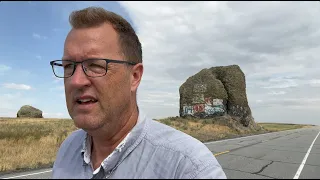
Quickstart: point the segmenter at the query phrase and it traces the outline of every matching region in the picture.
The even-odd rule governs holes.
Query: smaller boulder
[[[38,109],[28,105],[25,105],[21,107],[17,114],[17,118],[43,118],[42,113],[42,111]]]

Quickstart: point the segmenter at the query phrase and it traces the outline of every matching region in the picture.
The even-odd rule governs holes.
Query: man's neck
[[[94,169],[95,169],[100,166],[101,162],[114,151],[114,150],[128,134],[136,124],[138,120],[138,111],[136,107],[127,117],[120,117],[125,120],[125,124],[116,128],[119,128],[113,136],[110,136],[101,134],[101,135],[92,136],[92,150],[91,161],[92,159]]]

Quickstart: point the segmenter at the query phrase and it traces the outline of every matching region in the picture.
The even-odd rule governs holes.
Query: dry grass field
[[[263,126],[265,129],[271,132],[278,131],[282,131],[294,129],[303,128],[311,127],[311,125],[294,124],[277,123],[259,123],[259,125]]]
[[[46,118],[42,119],[35,119],[0,118],[0,172],[7,172],[20,170],[33,169],[52,166],[58,149],[63,140],[73,131],[77,129],[74,125],[72,120],[68,119],[50,119]],[[167,118],[159,120],[159,122],[166,124],[190,135],[198,139],[203,142],[240,136],[239,132],[232,129],[227,126],[212,124],[205,121],[187,121],[177,120],[173,121]],[[300,128],[304,127],[303,125],[283,124],[261,123],[264,128],[270,131],[276,131]]]
[[[59,119],[27,119],[5,118],[0,118],[0,166],[0,172],[7,171],[16,170],[31,169],[53,165],[56,153],[62,141],[73,131],[77,129],[73,124],[73,120]]]
[[[211,141],[216,140],[228,138],[232,137],[232,135],[235,135],[239,133],[227,126],[220,125],[208,123],[205,121],[200,120],[198,121],[187,121],[180,119],[175,120],[164,118],[166,119],[162,119],[158,120],[158,121],[174,128],[192,136],[193,137],[203,142]]]

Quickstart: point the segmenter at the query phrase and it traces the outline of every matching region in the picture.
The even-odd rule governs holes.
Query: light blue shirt
[[[62,144],[59,150],[53,167],[52,178],[57,179],[78,179],[105,178],[116,179],[120,178],[129,179],[143,179],[147,178],[156,179],[198,179],[202,178],[211,179],[226,179],[226,176],[217,160],[209,149],[200,141],[186,134],[171,127],[148,118],[140,110],[138,122],[122,143],[102,162],[101,167],[97,169],[95,173],[90,160],[90,151],[91,145],[90,138],[84,130],[78,130],[72,133]]]

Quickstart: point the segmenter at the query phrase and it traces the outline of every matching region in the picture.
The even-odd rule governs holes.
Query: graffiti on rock
[[[210,97],[206,98],[205,99],[205,104],[208,106],[212,106],[212,98]]]
[[[223,100],[221,99],[213,99],[212,102],[212,106],[218,106],[223,105]]]
[[[193,106],[194,113],[206,112],[205,111],[205,105],[203,104],[197,104]]]
[[[183,106],[183,114],[186,115],[193,115],[193,106]]]
[[[198,116],[203,117],[207,117],[217,115],[223,115],[225,112],[225,108],[223,103],[223,99],[214,99],[211,97],[204,97],[204,94],[207,90],[207,84],[203,84],[199,83],[201,84],[195,84],[193,88],[193,92],[192,103],[190,104],[185,104],[182,108],[182,114],[185,115]]]
[[[223,108],[219,107],[207,106],[205,106],[205,111],[206,115],[214,115],[220,113],[224,113],[225,112]]]
[[[207,117],[217,115],[223,115],[225,112],[225,108],[222,99],[212,99],[212,97],[210,97],[204,98],[203,94],[199,95],[198,93],[193,99],[193,104],[191,105],[187,105],[183,106],[183,115],[187,115],[196,116],[200,115],[203,117]]]

